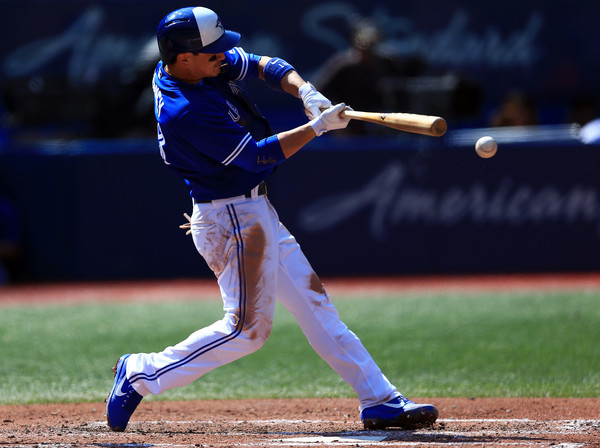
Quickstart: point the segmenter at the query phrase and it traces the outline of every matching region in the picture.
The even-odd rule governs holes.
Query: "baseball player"
[[[258,350],[270,335],[276,299],[292,313],[315,351],[351,386],[358,396],[360,414],[365,428],[413,428],[434,424],[439,412],[433,405],[414,403],[403,396],[381,371],[355,334],[343,323],[323,286],[292,235],[281,223],[266,194],[265,181],[276,168],[314,138],[332,130],[345,128],[349,120],[339,116],[345,104],[334,105],[303,79],[289,63],[282,59],[248,53],[236,46],[241,34],[224,29],[216,13],[204,7],[187,7],[168,14],[158,25],[157,38],[161,56],[153,80],[159,149],[163,159],[189,186],[194,208],[188,227],[196,247],[216,276],[224,304],[224,317],[210,326],[196,331],[185,340],[158,353],[127,354],[120,357],[114,368],[114,384],[107,401],[108,426],[115,431],[123,431],[137,406],[144,396],[187,385],[212,370]],[[302,99],[309,121],[301,126],[275,134],[239,81],[261,79],[271,87]]]

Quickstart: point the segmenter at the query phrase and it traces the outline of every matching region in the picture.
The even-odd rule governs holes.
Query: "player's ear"
[[[177,54],[177,55],[174,62],[178,64],[188,64],[192,55],[193,54],[188,52],[186,53],[181,53]]]

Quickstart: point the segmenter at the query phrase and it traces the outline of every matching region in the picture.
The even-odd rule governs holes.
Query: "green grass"
[[[360,338],[390,380],[406,395],[422,397],[520,397],[600,397],[600,291],[567,293],[415,295],[398,298],[388,297],[334,300],[342,318]],[[112,384],[111,367],[119,355],[127,352],[158,351],[183,339],[192,332],[221,318],[222,313],[219,302],[203,303],[176,302],[167,304],[113,304],[0,307],[0,403],[103,401]],[[171,400],[258,397],[354,397],[353,391],[312,351],[290,314],[278,305],[271,337],[259,352],[211,372],[191,385],[151,398]]]

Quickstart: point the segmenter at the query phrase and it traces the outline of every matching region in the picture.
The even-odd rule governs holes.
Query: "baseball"
[[[495,155],[497,148],[497,143],[493,137],[489,136],[484,136],[479,139],[476,143],[475,148],[478,155],[483,158],[489,158]]]

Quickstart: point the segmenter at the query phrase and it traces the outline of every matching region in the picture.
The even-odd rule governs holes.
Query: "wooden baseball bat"
[[[408,132],[437,137],[444,135],[447,129],[447,122],[441,117],[416,114],[402,113],[382,113],[345,110],[339,115],[350,118],[382,125],[395,129]]]

